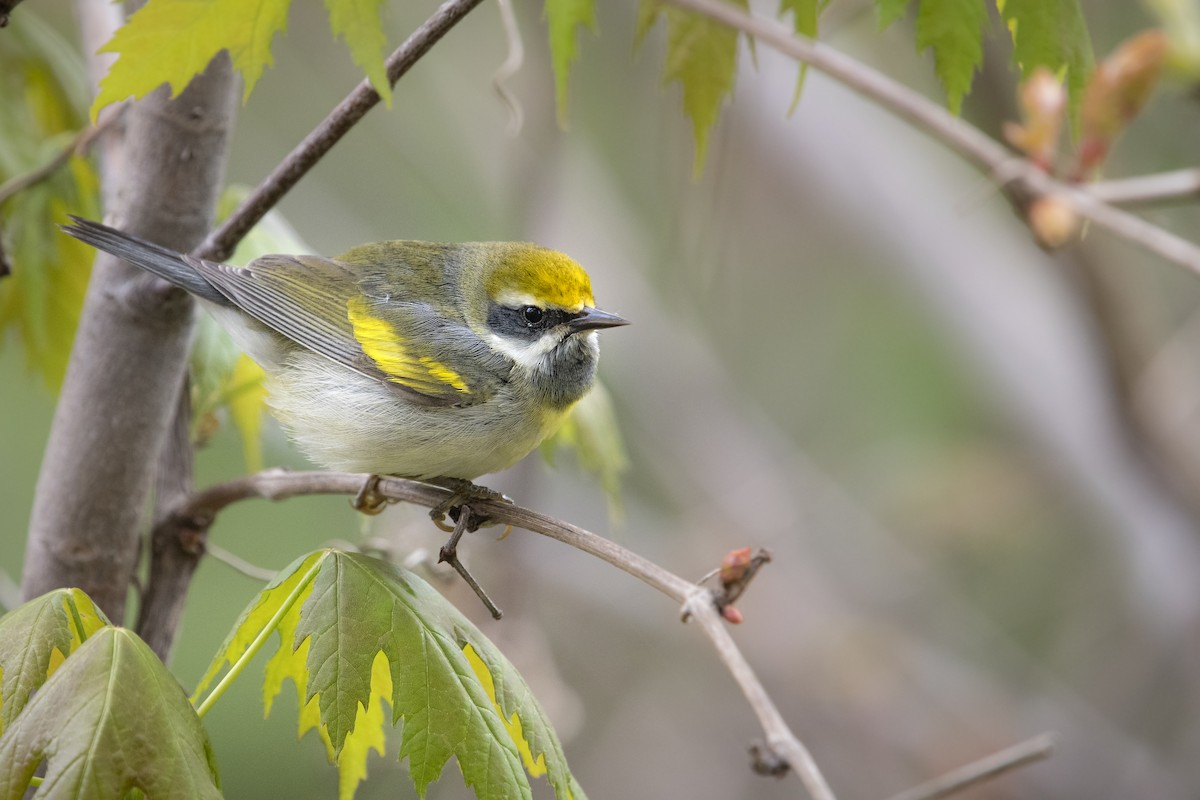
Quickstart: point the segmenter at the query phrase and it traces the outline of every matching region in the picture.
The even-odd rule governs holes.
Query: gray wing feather
[[[243,268],[188,258],[188,263],[240,309],[295,342],[375,380],[414,402],[435,406],[469,405],[486,399],[501,379],[497,373],[508,365],[487,363],[492,378],[481,385],[479,375],[475,376],[470,394],[465,395],[447,387],[441,392],[433,386],[408,386],[391,379],[363,351],[355,336],[347,311],[347,301],[359,293],[358,280],[351,267],[339,262],[315,256],[270,255],[260,258]],[[449,338],[454,335],[442,327],[441,338]],[[423,332],[415,341],[427,341],[428,332]],[[403,305],[410,310],[417,307],[396,302],[392,310]],[[471,336],[486,354],[486,347]]]
[[[177,252],[94,221],[72,216],[73,225],[62,226],[63,231],[84,242],[127,261],[205,300],[224,306],[232,305],[226,297],[197,271],[189,258]]]
[[[338,266],[326,259],[277,255],[261,257],[245,268],[188,258],[189,263],[207,280],[243,311],[297,343],[374,377],[380,377],[364,369],[363,354],[347,321],[342,298],[315,289],[312,282],[296,278],[315,267]],[[342,282],[353,282],[345,276],[339,276]],[[312,309],[327,310],[323,316]]]

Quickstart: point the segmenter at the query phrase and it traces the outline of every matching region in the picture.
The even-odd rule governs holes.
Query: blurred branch
[[[755,746],[755,763],[781,761],[796,772],[814,800],[833,800],[833,795],[809,752],[790,730],[778,709],[729,633],[716,606],[715,599],[711,591],[693,585],[683,606],[683,616],[696,618],[717,651],[718,655],[736,681],[761,724],[766,735],[767,753]]]
[[[959,117],[906,86],[856,60],[821,43],[797,35],[772,20],[746,13],[718,0],[666,0],[672,4],[703,15],[760,40],[790,58],[809,65],[877,103],[938,140],[978,168],[988,173],[1016,206],[1023,208],[1033,199],[1049,195],[1068,204],[1078,215],[1151,252],[1200,276],[1200,246],[1147,221],[1109,205],[1087,189],[1059,181]]]
[[[1200,198],[1200,169],[1193,168],[1113,180],[1099,181],[1088,184],[1088,191],[1106,203],[1129,205],[1152,204],[1193,200]]]
[[[1053,734],[1045,733],[962,767],[933,780],[893,796],[888,800],[936,800],[953,794],[1017,768],[1048,758],[1055,752],[1058,738]]]
[[[238,243],[263,216],[372,108],[382,100],[365,77],[299,145],[295,147],[220,226],[211,232],[205,240],[192,254],[197,257],[220,261],[229,258]],[[455,25],[483,0],[446,0],[386,61],[388,80],[392,86]]]
[[[680,604],[685,615],[696,618],[743,692],[763,727],[771,754],[795,770],[812,800],[834,800],[834,795],[805,747],[790,729],[723,624],[713,592],[684,579],[612,541],[558,519],[522,507],[493,501],[473,502],[472,510],[496,523],[512,525],[559,541],[596,557],[633,576]],[[434,509],[451,495],[449,490],[420,482],[392,477],[338,472],[290,472],[272,469],[215,485],[182,499],[167,513],[155,531],[154,537],[169,536],[172,528],[190,535],[208,528],[221,510],[242,499],[259,498],[276,501],[299,495],[330,494],[357,495],[369,479],[374,480],[374,492],[389,502],[407,502]]]
[[[267,583],[275,577],[277,571],[256,565],[242,558],[234,553],[211,542],[205,541],[205,553],[234,570],[251,579]]]
[[[0,28],[6,27],[9,23],[11,13],[22,0],[0,0]]]
[[[203,535],[195,532],[191,537],[152,535],[149,539],[149,561],[146,581],[141,593],[136,631],[164,663],[168,663],[184,611],[187,591],[203,550]],[[190,382],[185,374],[178,393],[174,414],[158,457],[155,473],[153,524],[158,535],[157,524],[163,511],[194,491],[194,453],[190,432],[190,424],[192,413]]]
[[[97,124],[88,126],[78,132],[66,146],[45,164],[24,174],[14,176],[0,185],[0,205],[16,194],[49,178],[66,164],[72,156],[85,154],[97,137],[111,126],[123,113],[127,105],[123,104],[116,107]]]
[[[498,5],[508,51],[505,60],[493,75],[492,83],[494,89],[508,110],[509,114],[508,134],[514,137],[519,134],[523,125],[524,112],[517,98],[508,87],[507,83],[521,68],[524,62],[524,47],[519,27],[516,20],[511,0],[499,0]]]

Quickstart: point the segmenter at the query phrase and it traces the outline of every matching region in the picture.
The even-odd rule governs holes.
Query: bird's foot
[[[454,532],[465,508],[479,501],[490,501],[511,504],[513,501],[502,493],[464,479],[440,477],[427,480],[425,482],[448,490],[452,493],[429,512],[435,525],[445,532]],[[482,526],[489,524],[488,516],[474,509],[469,516],[466,532],[473,532]],[[445,521],[447,516],[456,524],[450,524]]]
[[[379,492],[378,485],[381,478],[380,474],[370,474],[356,496],[350,501],[353,508],[358,511],[369,516],[374,516],[380,514],[388,504],[395,502],[394,500],[385,496]]]
[[[448,541],[439,551],[438,563],[448,563],[453,567],[476,594],[494,618],[498,620],[502,617],[502,612],[458,557],[457,546],[463,534],[477,529],[481,523],[477,522],[471,505],[464,503],[455,507],[456,524]],[[435,523],[440,522],[435,518]]]

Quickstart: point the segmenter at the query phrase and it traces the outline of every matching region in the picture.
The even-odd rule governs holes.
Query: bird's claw
[[[395,501],[379,493],[378,486],[381,476],[377,474],[371,474],[366,480],[357,494],[351,501],[351,506],[356,510],[368,516],[374,516],[380,514],[386,506]]]
[[[449,490],[452,493],[430,511],[430,516],[435,525],[441,530],[450,533],[455,531],[464,506],[471,506],[478,501],[491,501],[512,504],[512,499],[499,492],[463,479],[449,478],[437,478],[428,482]],[[472,532],[491,523],[486,515],[473,508],[471,513],[467,532]],[[447,516],[455,524],[446,522]]]

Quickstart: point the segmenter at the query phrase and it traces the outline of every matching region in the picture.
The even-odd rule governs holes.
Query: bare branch
[[[472,508],[493,522],[512,525],[559,541],[597,557],[646,583],[681,605],[687,615],[697,620],[742,690],[762,726],[772,755],[784,761],[797,775],[813,800],[834,800],[834,795],[805,747],[791,731],[723,624],[713,592],[674,574],[614,542],[566,522],[523,507],[497,501],[473,501]],[[358,495],[370,475],[333,472],[290,472],[274,468],[206,488],[178,503],[165,517],[163,525],[174,525],[191,529],[205,529],[222,509],[241,500],[253,498],[280,500],[299,495],[328,494]],[[395,477],[380,477],[374,484],[374,491],[384,499],[435,508],[452,494],[449,489]]]
[[[148,575],[140,599],[137,632],[164,662],[168,663],[183,614],[189,585],[205,549],[204,533],[194,532],[189,536],[169,535],[152,535],[149,540],[149,556]],[[174,415],[168,428],[167,437],[159,454],[155,477],[155,516],[153,521],[157,529],[158,515],[194,491],[194,455],[190,433],[191,407],[190,383],[185,377],[179,390]]]
[[[913,90],[841,52],[791,32],[778,23],[746,13],[729,4],[713,0],[667,0],[674,5],[697,12],[751,36],[799,62],[806,63],[870,99],[943,143],[968,161],[994,178],[1013,200],[1023,205],[1025,197],[1052,195],[1068,203],[1075,212],[1124,239],[1200,275],[1200,247],[1152,223],[1111,206],[1086,189],[1058,181],[1028,161],[1016,155],[978,129]]]
[[[1095,182],[1088,184],[1088,191],[1105,202],[1124,205],[1145,205],[1193,200],[1200,198],[1200,169],[1193,168],[1113,180]]]
[[[499,0],[498,5],[508,50],[506,59],[494,73],[492,83],[495,91],[509,111],[509,123],[506,131],[511,137],[519,134],[523,125],[524,115],[523,109],[515,95],[508,87],[507,83],[521,68],[524,62],[524,47],[519,27],[516,19],[511,0]]]
[[[6,27],[9,23],[11,13],[22,0],[0,0],[0,28]]]
[[[85,154],[97,137],[111,126],[121,115],[127,106],[123,105],[115,109],[96,125],[91,125],[79,131],[66,146],[44,164],[26,173],[14,176],[0,186],[0,205],[16,194],[51,177],[69,161],[72,156]]]
[[[1051,757],[1057,745],[1057,737],[1051,733],[1045,733],[964,766],[933,780],[893,796],[890,800],[934,800],[948,796],[1022,766]]]
[[[332,110],[322,123],[306,136],[255,189],[229,218],[210,234],[192,254],[198,257],[222,261],[230,256],[238,243],[249,231],[369,110],[382,99],[365,78],[348,96]],[[430,18],[415,31],[386,61],[388,81],[393,85],[446,33],[483,0],[446,0]]]
[[[205,541],[205,553],[225,565],[247,577],[257,581],[268,582],[276,576],[277,570],[261,567],[246,560],[234,553],[209,541]]]
[[[792,732],[731,636],[714,604],[712,592],[693,586],[683,605],[683,613],[697,620],[716,649],[719,656],[738,684],[764,730],[769,753],[789,765],[803,783],[813,800],[834,800],[834,795],[808,750]]]

